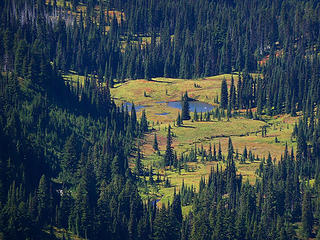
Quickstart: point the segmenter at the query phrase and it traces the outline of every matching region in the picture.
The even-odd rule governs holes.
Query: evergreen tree
[[[155,132],[154,136],[153,147],[154,151],[159,151],[158,141],[157,140],[157,136]]]
[[[137,156],[136,158],[134,171],[138,177],[139,176],[142,175],[143,171],[142,163],[141,161],[141,157],[140,146],[138,146],[137,152]]]
[[[230,94],[229,104],[231,108],[231,109],[235,109],[236,105],[236,91],[234,81],[233,74],[231,78]]]
[[[172,146],[172,140],[171,127],[169,124],[167,135],[167,140],[166,151],[164,157],[164,166],[171,166],[173,164],[174,156]]]
[[[147,132],[148,130],[148,123],[146,115],[145,110],[143,110],[142,113],[140,121],[140,124],[141,128],[140,126],[142,133],[144,132]]]
[[[313,225],[313,215],[312,211],[311,198],[309,190],[305,190],[304,197],[303,195],[302,210],[302,220],[301,218],[302,224],[302,228],[304,237],[307,239],[311,236]]]
[[[190,118],[189,101],[188,103],[189,98],[187,92],[185,92],[185,93],[182,97],[181,104],[182,108],[181,119],[184,120],[189,120]]]
[[[78,158],[77,153],[77,149],[75,136],[72,134],[66,142],[64,147],[64,151],[63,158],[61,165],[62,171],[62,177],[65,182],[70,183],[74,180],[74,175],[76,171],[77,167]]]
[[[194,115],[194,121],[198,121],[199,119],[198,114],[196,109],[195,108]]]
[[[232,141],[230,137],[229,136],[228,143],[228,154],[227,158],[228,162],[234,161],[233,160],[233,155],[234,151]]]
[[[38,218],[38,222],[44,225],[49,222],[48,221],[50,212],[48,211],[49,207],[49,189],[46,178],[43,174],[40,180],[38,189],[37,194],[37,198]]]
[[[221,92],[220,97],[221,95],[220,99],[221,97],[220,103],[220,107],[223,109],[227,109],[228,105],[228,90],[227,86],[226,79],[223,79],[221,85]]]
[[[178,116],[176,122],[177,122],[177,126],[180,127],[183,123],[182,119],[181,118],[180,112],[178,112]]]

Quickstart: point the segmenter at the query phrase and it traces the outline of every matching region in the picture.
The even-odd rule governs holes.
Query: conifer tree
[[[74,173],[76,172],[77,168],[77,162],[78,164],[76,145],[76,140],[74,135],[71,135],[65,144],[64,149],[63,159],[61,164],[62,172],[62,178],[68,183],[72,182],[74,178]]]
[[[166,151],[164,157],[164,166],[171,166],[173,164],[174,156],[172,146],[172,140],[171,127],[169,124],[167,136],[167,140]]]
[[[230,94],[229,104],[231,108],[231,109],[235,109],[236,105],[236,91],[234,81],[233,74],[231,78]]]
[[[178,112],[178,116],[176,122],[177,122],[177,126],[180,127],[183,123],[180,113],[181,112]]]
[[[302,220],[302,228],[304,237],[307,239],[311,236],[313,225],[313,215],[311,201],[311,195],[308,189],[306,189],[303,197],[302,208],[302,217],[301,222]]]
[[[138,146],[137,153],[137,155],[135,163],[135,171],[134,171],[138,176],[142,175],[143,171],[142,167],[141,158],[140,146]]]
[[[227,158],[228,162],[233,161],[233,155],[234,151],[232,141],[230,137],[229,136],[228,143],[228,154]]]
[[[48,220],[49,216],[48,217],[49,211],[48,213],[49,205],[49,189],[46,178],[43,174],[40,180],[38,189],[37,193],[37,197],[38,205],[37,203],[38,211],[38,222],[42,224],[46,224]]]
[[[194,114],[194,121],[198,121],[199,119],[198,114],[196,109],[195,107]]]
[[[154,151],[159,151],[158,141],[157,140],[157,136],[155,132],[154,136],[153,147]]]
[[[221,95],[220,99],[221,97],[220,103],[220,107],[223,109],[227,109],[228,105],[228,90],[227,86],[226,79],[223,79],[221,85],[221,92],[220,97]]]
[[[142,113],[140,123],[141,128],[140,126],[142,133],[149,131],[148,130],[148,123],[145,110],[143,110]]]
[[[221,161],[222,159],[222,155],[221,144],[219,140],[218,152],[218,156],[217,157],[218,161]]]
[[[187,92],[185,92],[185,93],[182,97],[181,103],[182,107],[182,111],[181,118],[183,120],[188,120],[190,119],[190,115],[189,102],[188,103],[189,98]]]

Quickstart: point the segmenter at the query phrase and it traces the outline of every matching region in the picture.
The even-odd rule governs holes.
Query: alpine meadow
[[[320,0],[0,0],[0,240],[265,240],[320,240]]]

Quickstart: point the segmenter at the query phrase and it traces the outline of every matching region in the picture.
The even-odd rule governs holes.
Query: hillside
[[[0,239],[9,240],[23,239],[158,240],[263,240],[267,239],[284,240],[320,239],[320,2],[316,0],[216,0],[156,0],[1,0],[0,5]]]

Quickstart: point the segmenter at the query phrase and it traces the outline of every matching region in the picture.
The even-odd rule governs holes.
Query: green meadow
[[[139,188],[143,199],[159,199],[158,205],[172,200],[174,189],[179,190],[183,181],[186,187],[193,185],[197,192],[200,179],[207,177],[211,170],[218,165],[224,167],[224,162],[201,162],[198,156],[198,162],[187,163],[188,171],[182,169],[180,173],[172,169],[163,169],[162,165],[163,157],[166,147],[167,130],[170,123],[172,128],[173,138],[173,147],[179,157],[183,153],[188,152],[196,147],[208,150],[210,145],[215,145],[218,152],[218,144],[221,144],[222,154],[226,156],[228,147],[228,140],[230,136],[235,150],[241,155],[245,147],[261,159],[269,154],[274,158],[280,159],[287,143],[289,148],[297,146],[291,137],[294,125],[298,118],[287,115],[281,115],[272,117],[263,115],[260,120],[246,119],[244,112],[239,116],[228,119],[224,118],[220,120],[213,118],[208,122],[184,121],[183,126],[177,128],[175,121],[180,110],[168,106],[167,102],[181,100],[181,96],[187,91],[189,97],[195,100],[211,104],[215,107],[219,106],[216,99],[220,99],[221,80],[226,79],[229,89],[232,76],[236,85],[238,80],[238,74],[225,74],[198,79],[188,79],[154,78],[150,81],[142,79],[128,81],[121,83],[116,83],[114,87],[110,89],[112,97],[117,105],[132,101],[137,106],[144,106],[151,131],[140,140],[143,157],[142,162],[146,170],[153,167],[154,179],[158,173],[162,182],[153,186],[148,183],[148,177],[143,178]],[[255,183],[257,176],[256,171],[259,167],[261,161],[247,162],[241,165],[237,160],[236,165],[238,173],[248,180],[251,184]],[[78,81],[83,84],[85,78],[71,72],[62,77],[74,84]],[[160,155],[153,150],[154,133],[156,134],[159,145]],[[164,187],[164,181],[167,177],[170,182],[170,187]],[[192,209],[188,206],[184,206],[183,210],[185,214]],[[267,129],[267,136],[262,136],[262,127]],[[138,110],[136,115],[140,116],[142,111]],[[131,163],[132,168],[134,165],[134,157]],[[167,115],[157,115],[165,112]],[[252,76],[258,77],[257,73]]]

